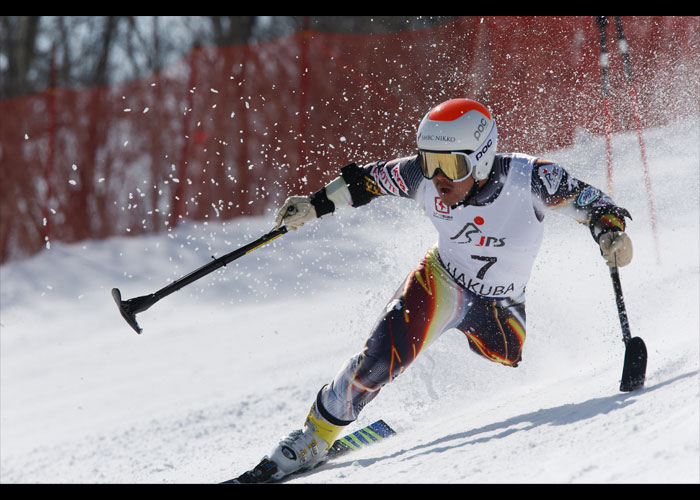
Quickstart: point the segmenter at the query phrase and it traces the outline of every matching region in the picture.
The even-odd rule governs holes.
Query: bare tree
[[[39,17],[31,16],[3,16],[0,21],[2,28],[0,36],[0,53],[3,57],[5,68],[0,67],[2,71],[2,83],[0,87],[0,97],[9,97],[32,91],[31,72],[35,62],[39,21]]]

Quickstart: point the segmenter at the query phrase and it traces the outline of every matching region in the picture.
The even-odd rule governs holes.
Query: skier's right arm
[[[296,229],[310,220],[332,214],[338,206],[348,205],[358,207],[366,204],[379,196],[390,195],[405,197],[412,197],[423,178],[417,156],[393,160],[389,162],[379,161],[361,167],[354,163],[349,164],[342,168],[339,176],[331,182],[310,196],[292,196],[288,198],[278,212],[276,220],[276,227],[280,227],[283,223],[289,228]]]

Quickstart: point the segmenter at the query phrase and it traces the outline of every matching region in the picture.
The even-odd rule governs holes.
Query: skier
[[[554,162],[518,153],[496,154],[498,134],[495,120],[484,105],[469,99],[451,99],[430,110],[421,121],[417,133],[418,155],[360,166],[353,163],[342,168],[337,178],[311,196],[290,196],[276,216],[276,225],[296,229],[312,220],[331,214],[341,205],[359,207],[382,195],[413,198],[438,230],[438,240],[406,278],[381,314],[361,352],[350,358],[333,379],[319,391],[303,426],[282,440],[266,461],[272,479],[279,479],[297,471],[308,469],[321,460],[345,426],[356,420],[362,408],[377,396],[381,388],[402,373],[430,343],[451,327],[464,332],[470,348],[480,356],[512,368],[520,363],[525,335],[525,289],[543,234],[543,219],[548,209],[564,213],[588,227],[608,266],[626,266],[634,254],[629,236],[625,232],[625,217],[631,218],[626,209],[616,206],[607,194],[575,178]]]

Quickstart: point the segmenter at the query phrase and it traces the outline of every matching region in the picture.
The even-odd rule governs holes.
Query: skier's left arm
[[[277,213],[276,222],[278,228],[283,223],[291,229],[296,229],[309,221],[332,214],[338,206],[349,206],[360,207],[381,196],[390,195],[401,197],[414,198],[423,179],[418,155],[387,161],[376,161],[363,166],[352,163],[340,169],[340,175],[316,192],[309,196],[290,196]]]
[[[609,267],[621,267],[630,263],[633,255],[633,247],[629,235],[625,232],[626,224],[625,218],[632,218],[626,209],[616,205],[609,195],[589,184],[572,177],[565,169],[554,163],[539,159],[533,168],[532,185],[536,201],[536,210],[551,209],[562,213],[589,227],[592,236],[599,245],[602,255]]]

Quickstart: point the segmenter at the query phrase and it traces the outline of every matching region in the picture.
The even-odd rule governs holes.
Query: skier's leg
[[[380,389],[395,378],[412,363],[419,353],[447,329],[459,324],[468,309],[469,293],[455,283],[439,262],[435,250],[430,250],[417,268],[412,271],[386,307],[376,324],[362,351],[350,359],[331,382],[319,392],[302,429],[293,432],[279,444],[269,458],[278,465],[280,476],[311,466],[323,458],[344,427],[354,421],[364,406],[377,396]]]
[[[382,387],[393,380],[409,366],[423,350],[443,332],[459,323],[468,309],[467,292],[455,283],[444,268],[440,265],[435,250],[431,250],[408,276],[391,300],[378,320],[362,351],[350,359],[331,382],[321,390],[317,399],[317,406],[323,415],[333,422],[346,425],[355,420],[364,406],[374,399]]]
[[[478,354],[483,356],[492,361],[509,366],[516,367],[522,358],[522,350],[526,335],[526,318],[524,297],[520,300],[508,299],[493,300],[480,297],[475,297],[469,312],[458,327],[467,337],[471,349]]]

